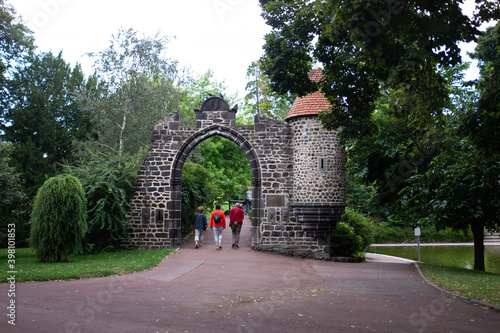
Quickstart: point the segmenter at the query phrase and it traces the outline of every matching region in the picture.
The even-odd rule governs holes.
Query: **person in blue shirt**
[[[248,211],[251,210],[252,200],[252,190],[249,188],[251,187],[247,187],[247,191],[245,193],[245,214],[248,214]]]
[[[198,213],[195,214],[193,221],[193,228],[195,232],[195,248],[197,248],[202,245],[203,245],[204,235],[204,231],[206,231],[208,226],[207,219],[205,215],[203,213],[204,209],[201,205],[199,208],[198,206]]]
[[[248,214],[248,212],[251,208],[252,210],[252,190],[247,185],[247,190],[245,193],[245,214]]]

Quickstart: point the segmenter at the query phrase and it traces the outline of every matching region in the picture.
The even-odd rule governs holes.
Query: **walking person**
[[[214,237],[216,245],[216,249],[219,250],[222,248],[222,232],[226,227],[226,222],[224,212],[220,210],[220,204],[216,204],[216,208],[212,213],[210,219],[210,228],[213,229],[214,233]]]
[[[230,225],[232,232],[232,247],[235,248],[239,248],[239,244],[240,234],[244,217],[244,213],[242,209],[240,208],[240,204],[236,203],[234,208],[232,208],[229,214],[230,224]]]
[[[249,210],[251,210],[252,202],[252,190],[249,188],[251,187],[247,187],[247,191],[245,193],[245,214],[248,214]]]
[[[201,205],[199,208],[198,206],[198,213],[196,213],[193,219],[192,229],[193,228],[195,232],[195,248],[199,248],[198,247],[203,245],[204,236],[204,232],[207,230],[208,224],[206,217],[203,213],[204,209]]]

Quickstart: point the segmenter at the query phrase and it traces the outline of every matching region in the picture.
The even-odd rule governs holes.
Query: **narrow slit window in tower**
[[[327,159],[325,158],[319,158],[318,161],[318,170],[321,171],[326,171],[327,169],[326,164],[327,166]]]

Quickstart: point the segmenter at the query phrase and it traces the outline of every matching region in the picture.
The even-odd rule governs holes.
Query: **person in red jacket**
[[[234,208],[232,208],[229,214],[230,221],[230,225],[232,232],[232,247],[235,248],[239,248],[239,244],[240,234],[244,217],[244,213],[242,209],[240,208],[240,204],[236,203]]]
[[[218,203],[215,210],[212,213],[210,219],[210,228],[213,229],[214,233],[214,237],[216,245],[216,249],[218,250],[222,248],[222,231],[226,228],[226,224],[224,212],[223,213],[220,209],[220,205]]]

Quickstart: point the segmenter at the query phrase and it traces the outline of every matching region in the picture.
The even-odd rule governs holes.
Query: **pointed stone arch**
[[[192,150],[199,144],[208,139],[217,135],[228,139],[238,145],[246,155],[251,167],[252,185],[252,242],[256,245],[258,238],[258,232],[262,214],[262,204],[261,171],[258,157],[254,148],[250,142],[237,131],[228,127],[220,125],[212,125],[197,132],[187,139],[180,148],[173,162],[171,179],[174,195],[173,199],[179,203],[174,205],[181,208],[182,178],[182,171],[184,164]]]

